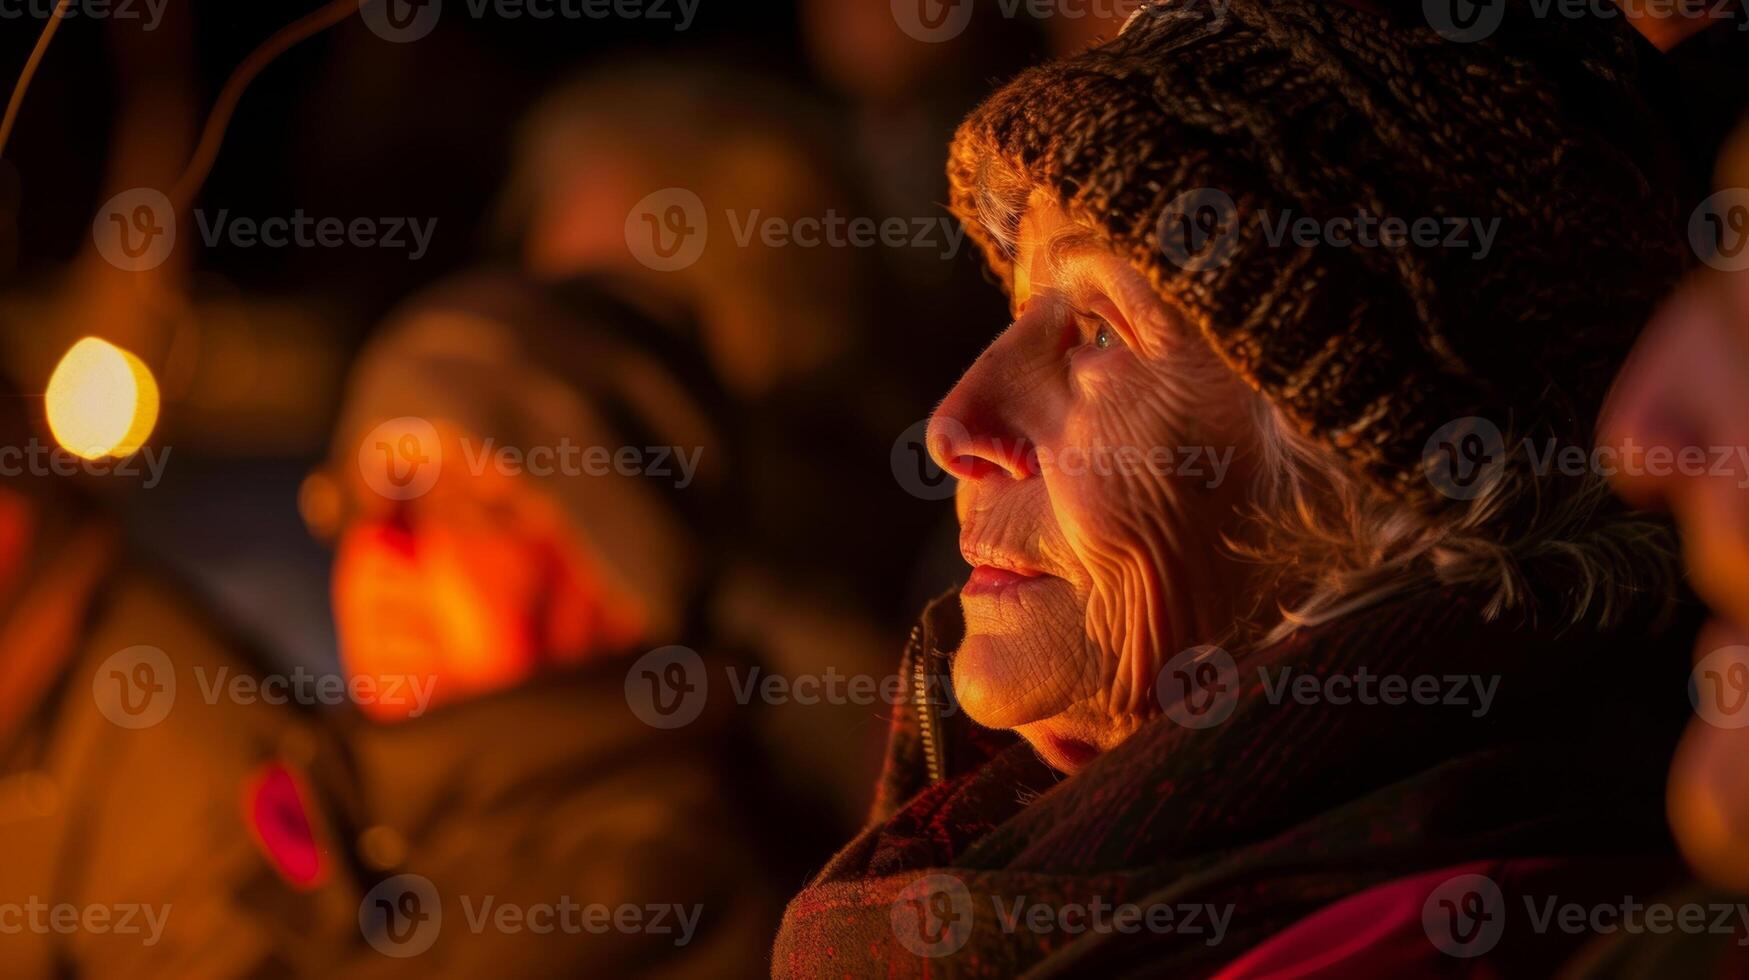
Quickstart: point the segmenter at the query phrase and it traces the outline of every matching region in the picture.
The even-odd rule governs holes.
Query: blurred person
[[[625,654],[662,642],[695,642],[695,588],[705,577],[678,511],[698,505],[645,488],[658,468],[540,481],[464,442],[424,496],[397,499],[376,494],[366,473],[393,473],[355,429],[341,429],[338,476],[311,482],[305,512],[341,535],[335,581],[345,674],[275,670],[242,635],[125,542],[116,526],[56,476],[12,476],[0,488],[0,625],[12,654],[0,688],[0,964],[9,976],[185,976],[535,973],[592,966],[619,974],[758,975],[778,906],[764,881],[787,875],[766,835],[805,839],[806,811],[782,809],[725,712],[704,710],[684,729],[666,730],[636,708]],[[344,418],[368,428],[374,410],[430,413],[451,440],[482,429],[511,449],[561,435],[597,446],[669,446],[678,454],[661,471],[705,498],[715,477],[708,423],[666,372],[600,332],[629,313],[580,293],[556,310],[542,293],[503,282],[456,284],[406,311],[361,364]],[[12,396],[0,446],[36,445]],[[751,827],[741,806],[751,796],[783,813]]]
[[[52,447],[27,420],[23,396],[9,392],[0,401],[0,442],[8,453],[8,475],[0,484],[0,625],[7,656],[0,687],[0,968],[9,976],[224,976],[315,967],[314,951],[363,949],[359,932],[338,925],[356,912],[356,897],[347,898],[349,835],[356,826],[343,806],[329,808],[333,820],[314,820],[313,807],[346,798],[343,758],[331,731],[312,709],[258,697],[269,663],[255,644],[127,539],[116,522],[70,477],[41,465],[19,466],[17,451]],[[244,698],[233,684],[254,685]],[[60,450],[59,471],[72,463]]]
[[[1034,60],[1042,41],[1031,16],[994,16],[1007,10],[996,5],[938,4],[933,0],[806,0],[797,7],[807,57],[833,99],[834,142],[845,147],[846,168],[866,206],[882,217],[920,218],[941,215],[948,190],[938,154],[962,116],[987,93],[990,79],[1009,76]],[[953,380],[956,368],[978,352],[970,339],[959,340],[954,324],[1001,314],[970,248],[946,257],[928,249],[888,248],[880,251],[880,288],[873,297],[885,363],[900,370],[920,402],[933,398]],[[916,357],[919,349],[931,349],[932,357]]]
[[[860,185],[867,188],[872,205],[893,214],[927,214],[943,200],[946,189],[939,166],[939,149],[963,114],[987,91],[989,78],[1015,71],[1038,53],[1039,35],[1029,17],[997,17],[996,5],[935,4],[933,0],[804,0],[797,9],[807,54],[815,71],[844,104],[842,123]],[[945,270],[907,262],[901,271],[914,278],[944,278]]]
[[[522,266],[546,281],[581,276],[646,316],[652,347],[693,349],[702,356],[724,399],[715,420],[726,442],[724,479],[734,488],[739,509],[717,542],[730,564],[714,584],[712,623],[721,638],[759,652],[761,659],[784,676],[890,676],[892,666],[877,625],[898,621],[918,543],[941,515],[894,484],[887,461],[894,436],[919,419],[910,414],[923,399],[899,361],[888,350],[898,328],[881,317],[883,294],[904,292],[879,275],[875,249],[831,242],[772,244],[761,236],[768,222],[801,236],[804,221],[869,219],[850,192],[818,108],[769,78],[712,64],[628,63],[597,68],[542,97],[520,125],[502,213]],[[869,786],[844,758],[879,759],[882,726],[868,705],[793,706],[763,715],[770,748],[792,758],[782,769],[800,786],[829,787],[847,831],[869,804]],[[674,247],[695,249],[666,264],[646,222],[665,220],[682,215],[687,236],[673,235]],[[858,561],[847,563],[821,547],[814,529],[828,526]]]
[[[1636,87],[1647,49],[1620,18],[1539,18],[1515,6],[1489,38],[1460,45],[1375,5],[1248,1],[1148,4],[1111,43],[1020,75],[965,120],[950,151],[951,202],[1009,294],[1014,317],[951,390],[929,424],[930,453],[955,477],[967,584],[927,609],[902,658],[916,695],[897,716],[870,823],[789,906],[773,957],[777,975],[1210,973],[1319,907],[1396,882],[1417,927],[1442,881],[1488,872],[1511,899],[1453,926],[1453,943],[1506,914],[1505,938],[1476,969],[1526,972],[1567,956],[1584,938],[1524,924],[1522,895],[1642,894],[1677,873],[1662,817],[1661,769],[1683,723],[1679,675],[1673,654],[1693,638],[1665,526],[1613,504],[1601,475],[1540,467],[1519,445],[1589,447],[1602,395],[1647,315],[1684,268],[1672,140]],[[1338,237],[1369,215],[1377,222],[1497,218],[1488,248]],[[1492,696],[1362,697],[1363,677],[1467,679]],[[1201,446],[1231,453],[1219,475],[1132,462]],[[1425,974],[1445,960],[1431,924],[1392,966]],[[1332,229],[1311,241],[1270,237],[1281,214]],[[1321,937],[1337,948],[1383,920],[1361,915]],[[1323,948],[1269,968],[1316,971]]]
[[[1690,682],[1695,714],[1671,767],[1668,789],[1669,818],[1678,843],[1701,881],[1663,897],[1669,903],[1741,903],[1749,888],[1749,709],[1742,696],[1749,691],[1749,469],[1749,285],[1749,271],[1737,260],[1749,245],[1749,124],[1743,125],[1720,157],[1716,184],[1722,195],[1708,212],[1721,221],[1718,253],[1702,253],[1714,263],[1690,276],[1652,322],[1614,386],[1604,418],[1602,442],[1613,452],[1614,486],[1637,506],[1669,510],[1678,522],[1690,581],[1715,614],[1696,641]],[[1590,971],[1620,975],[1664,975],[1679,968],[1690,975],[1739,976],[1749,969],[1749,924],[1728,931],[1686,930],[1632,937],[1605,946],[1582,964]]]
[[[721,444],[708,411],[672,364],[652,357],[639,338],[649,326],[639,314],[580,282],[538,288],[513,275],[483,274],[441,284],[400,310],[360,356],[336,432],[333,476],[308,487],[305,512],[335,534],[334,604],[342,661],[349,677],[431,677],[434,710],[416,719],[391,706],[351,733],[367,799],[402,827],[433,830],[408,840],[402,867],[428,877],[440,895],[492,895],[505,904],[554,902],[701,909],[689,946],[668,935],[441,935],[430,952],[447,971],[597,969],[678,976],[759,973],[774,911],[767,880],[783,875],[783,854],[807,854],[807,814],[764,792],[764,761],[743,736],[742,718],[714,710],[672,730],[639,705],[635,655],[684,643],[682,656],[716,672],[733,654],[713,649],[703,611],[716,556],[706,535],[721,523]],[[473,820],[449,817],[458,800],[470,801]],[[776,808],[754,823],[755,805]]]

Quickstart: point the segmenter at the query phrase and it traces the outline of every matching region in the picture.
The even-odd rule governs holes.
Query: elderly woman
[[[951,152],[952,203],[1011,297],[1013,317],[940,405],[928,432],[931,453],[954,477],[969,581],[926,613],[904,655],[914,702],[898,714],[871,824],[790,905],[774,953],[779,975],[1215,970],[1317,908],[1387,881],[1423,881],[1411,911],[1425,926],[1403,958],[1483,955],[1546,963],[1583,939],[1526,918],[1543,901],[1646,894],[1670,868],[1659,784],[1685,708],[1679,651],[1689,642],[1666,528],[1614,507],[1589,455],[1599,401],[1638,327],[1683,267],[1684,247],[1661,135],[1635,88],[1645,48],[1621,19],[1538,17],[1513,4],[1487,37],[1448,40],[1422,20],[1308,0],[1149,4],[1103,47],[1021,75],[963,123]],[[1349,919],[1334,944],[1373,923]]]

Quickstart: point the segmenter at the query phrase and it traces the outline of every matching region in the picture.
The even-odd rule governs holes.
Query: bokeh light
[[[159,410],[159,388],[151,372],[137,356],[101,338],[86,337],[74,344],[62,358],[51,375],[44,396],[49,427],[56,441],[65,449],[87,459],[129,456],[141,447],[154,429]]]

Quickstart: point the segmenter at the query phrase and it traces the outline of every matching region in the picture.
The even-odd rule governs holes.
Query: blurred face
[[[1248,567],[1228,556],[1221,535],[1236,532],[1256,446],[1251,393],[1124,260],[1099,248],[1048,199],[1035,195],[1022,225],[1014,278],[1015,319],[966,373],[930,420],[929,445],[938,463],[957,477],[962,553],[974,569],[961,595],[968,631],[952,667],[956,693],[971,717],[983,725],[1018,731],[1051,764],[1068,772],[1127,737],[1154,709],[1154,677],[1172,655],[1198,644],[1223,642],[1238,615],[1257,601]]]
[[[1695,588],[1714,609],[1729,619],[1749,627],[1749,274],[1699,276],[1689,281],[1653,320],[1617,382],[1604,415],[1602,441],[1615,447],[1623,462],[1614,481],[1617,490],[1635,506],[1671,509],[1683,532],[1685,556]]]
[[[1749,708],[1749,271],[1713,271],[1694,274],[1654,318],[1616,383],[1604,413],[1599,440],[1629,460],[1632,450],[1644,454],[1648,462],[1614,477],[1615,487],[1631,504],[1671,510],[1680,528],[1692,586],[1718,615],[1698,637],[1690,686],[1696,712],[1671,767],[1667,805],[1672,829],[1687,859],[1702,876],[1728,889],[1749,889]],[[1749,128],[1728,144],[1719,164],[1720,187],[1749,184]],[[1649,465],[1652,452],[1662,453],[1661,466]],[[1741,214],[1727,216],[1734,228]]]
[[[1749,709],[1749,273],[1700,275],[1690,279],[1654,320],[1618,380],[1606,411],[1601,439],[1628,460],[1631,450],[1645,454],[1646,464],[1614,478],[1618,491],[1636,506],[1671,509],[1680,527],[1691,584],[1719,616],[1703,630],[1693,655],[1697,719],[1690,725],[1671,767],[1668,807],[1673,831],[1695,869],[1714,882],[1733,889],[1749,888]],[[1651,466],[1652,451],[1661,450],[1670,465]]]
[[[433,685],[434,701],[443,702],[515,685],[543,667],[576,662],[594,651],[620,649],[635,640],[642,621],[630,599],[612,594],[589,573],[590,562],[568,534],[558,509],[523,478],[487,470],[473,474],[466,467],[446,466],[429,492],[407,501],[390,501],[364,486],[353,488],[363,506],[339,534],[333,578],[333,601],[343,660],[349,674],[416,678]],[[460,442],[444,447],[446,458],[460,458]],[[396,711],[392,706],[378,706],[379,713]]]

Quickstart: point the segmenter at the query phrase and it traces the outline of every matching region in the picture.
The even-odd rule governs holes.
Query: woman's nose
[[[927,432],[927,448],[937,464],[960,481],[977,480],[997,476],[1018,479],[1039,475],[1037,451],[1018,420],[1018,400],[1024,396],[1013,383],[999,341],[967,371],[932,415]]]

